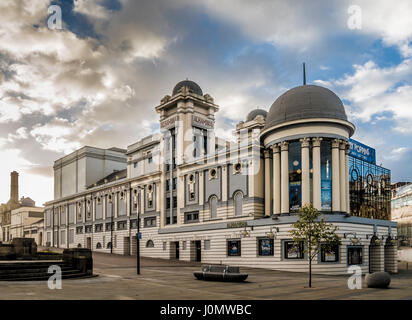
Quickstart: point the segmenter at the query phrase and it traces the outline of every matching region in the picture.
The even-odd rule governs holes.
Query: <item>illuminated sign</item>
[[[373,164],[376,164],[376,156],[375,149],[372,148],[352,139],[349,139],[350,148],[349,149],[349,155],[351,156],[362,160]]]

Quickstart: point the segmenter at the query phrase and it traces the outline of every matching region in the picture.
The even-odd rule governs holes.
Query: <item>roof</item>
[[[348,121],[342,101],[340,99],[335,93],[328,89],[320,86],[312,85],[304,85],[293,88],[287,91],[277,98],[270,108],[268,115],[266,119],[265,129],[272,127],[281,123],[296,120],[315,118],[331,118]]]
[[[246,121],[250,121],[255,119],[257,117],[255,116],[262,115],[265,119],[267,116],[267,111],[262,109],[255,109],[251,111],[250,111],[246,118]]]
[[[87,187],[87,189],[92,188],[96,186],[102,185],[106,183],[112,182],[117,180],[119,179],[123,179],[127,177],[127,169],[122,169],[124,170],[116,170],[103,178],[99,180],[95,183]]]
[[[172,95],[176,95],[182,87],[186,87],[190,90],[189,91],[198,95],[202,96],[203,94],[202,90],[198,84],[193,81],[189,80],[184,80],[179,82],[178,82],[173,89],[172,94]]]

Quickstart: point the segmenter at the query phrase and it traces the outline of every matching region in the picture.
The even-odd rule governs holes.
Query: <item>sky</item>
[[[228,138],[237,123],[245,118],[249,111],[258,107],[268,110],[277,97],[285,91],[302,84],[302,62],[306,62],[307,83],[328,87],[342,99],[349,119],[356,126],[355,139],[376,149],[377,163],[392,170],[392,181],[412,181],[412,21],[412,0],[333,1],[243,0],[162,0],[139,1],[133,0],[0,0],[0,180],[0,203],[9,200],[10,171],[19,171],[20,196],[30,196],[38,206],[53,198],[53,161],[85,145],[107,148],[115,146],[123,149],[159,129],[158,116],[154,109],[165,95],[170,95],[175,83],[188,78],[198,83],[205,94],[209,93],[220,107],[216,117],[217,136]],[[53,28],[54,11],[47,10],[52,4],[61,7],[62,29]]]

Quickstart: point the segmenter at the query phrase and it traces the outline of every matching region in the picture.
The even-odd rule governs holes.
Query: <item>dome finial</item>
[[[306,85],[306,73],[305,62],[303,62],[303,85]]]

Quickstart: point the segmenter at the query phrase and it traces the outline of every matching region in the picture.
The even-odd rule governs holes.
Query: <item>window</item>
[[[163,250],[165,251],[167,248],[167,242],[163,242]]]
[[[167,197],[166,200],[166,209],[170,209],[171,204],[171,200],[170,197]]]
[[[273,256],[274,254],[274,239],[264,238],[260,239],[258,239],[258,252],[259,256]]]
[[[112,247],[112,243],[110,242],[108,242],[106,247],[107,249],[111,249]]]
[[[332,169],[331,142],[324,139],[321,143],[320,151],[321,157],[321,209],[325,211],[331,211],[332,207]]]
[[[133,229],[137,229],[137,219],[132,219],[134,220],[130,220],[130,228]]]
[[[227,243],[227,252],[228,256],[241,256],[241,240],[228,240]]]
[[[156,225],[156,217],[149,217],[144,219],[144,227],[155,227]]]
[[[117,224],[117,230],[125,230],[127,227],[127,221],[118,221]]]
[[[302,171],[301,162],[301,143],[298,141],[289,143],[288,150],[288,157],[289,165],[288,163],[289,171],[289,208],[291,212],[296,212],[300,209],[301,205],[301,182],[302,174],[301,176]]]
[[[338,262],[339,260],[339,245],[328,246],[324,244],[321,244],[321,262]]]
[[[298,244],[293,241],[285,241],[284,244],[284,253],[285,259],[303,259],[304,257],[304,246],[303,241],[299,242]]]
[[[187,243],[188,242],[184,241],[182,243],[182,250],[186,250],[187,248]]]
[[[242,216],[243,212],[243,196],[242,192],[236,192],[234,198],[235,212],[235,216]]]
[[[103,224],[96,224],[95,227],[95,232],[102,232],[103,230]]]
[[[154,242],[152,240],[148,240],[146,243],[146,247],[149,248],[153,248],[154,246]]]
[[[166,191],[169,191],[170,189],[170,180],[166,180]]]
[[[210,199],[209,202],[210,218],[213,219],[217,218],[217,196],[213,195]]]
[[[152,163],[153,161],[153,159],[151,155],[148,159],[148,163]]]
[[[59,242],[63,245],[65,244],[66,240],[66,232],[67,231],[63,230],[61,232],[61,240],[60,238],[61,242]]]
[[[138,162],[137,161],[133,163],[134,168],[137,168],[138,166]]]
[[[85,233],[92,233],[93,229],[93,226],[91,225],[87,225],[89,226],[85,226]]]
[[[170,224],[170,217],[166,217],[166,225]]]
[[[189,223],[198,222],[199,220],[199,215],[198,211],[194,211],[196,212],[189,212],[185,213],[185,223]]]
[[[172,223],[175,224],[177,223],[177,216],[173,216],[172,219]]]
[[[211,168],[213,169],[209,169],[209,180],[213,179],[217,179],[217,169],[215,168]]]
[[[114,230],[114,223],[112,222],[108,222],[110,223],[106,223],[105,228],[106,231],[110,231]]]
[[[96,245],[96,249],[101,249],[102,247],[101,243],[99,241]]]
[[[210,250],[211,244],[211,240],[204,240],[204,250]]]
[[[173,190],[176,190],[177,186],[177,178],[175,178],[177,177],[173,178]]]
[[[177,206],[177,197],[175,196],[173,196],[173,208],[176,208]]]
[[[83,228],[81,225],[80,227],[76,227],[76,234],[82,234],[83,232]]]
[[[361,265],[363,262],[363,248],[361,247],[348,247],[347,251],[348,259],[348,265]]]

